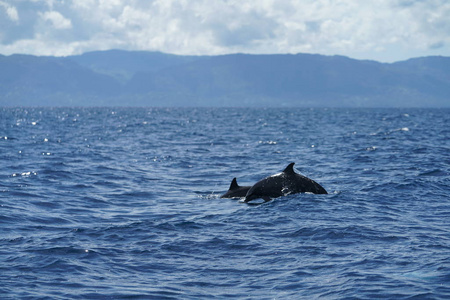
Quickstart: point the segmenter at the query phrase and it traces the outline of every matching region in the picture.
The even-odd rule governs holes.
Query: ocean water
[[[450,109],[300,109],[193,108],[0,108],[0,299],[226,299],[450,299]],[[320,183],[330,193],[326,195],[299,194],[281,197],[260,205],[248,205],[235,200],[219,198],[228,188],[233,176],[242,185],[250,185],[262,178],[282,170],[291,162],[296,162],[296,170]]]

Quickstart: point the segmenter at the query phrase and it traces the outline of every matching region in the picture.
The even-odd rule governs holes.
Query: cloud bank
[[[70,55],[96,50],[117,49],[161,51],[166,53],[210,55],[241,52],[248,53],[317,53],[330,55],[339,54],[353,57],[390,61],[421,55],[450,55],[450,2],[446,0],[388,0],[368,1],[344,0],[261,0],[256,2],[251,0],[62,0],[1,0],[0,5],[0,54],[25,53],[40,55]]]

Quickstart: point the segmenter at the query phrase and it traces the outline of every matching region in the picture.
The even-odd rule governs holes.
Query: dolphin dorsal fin
[[[293,167],[295,163],[290,163],[284,170],[283,172],[289,174],[294,174],[295,172],[293,168]]]
[[[239,188],[239,184],[238,186],[236,178],[233,178],[232,182],[231,182],[229,190],[233,190]]]

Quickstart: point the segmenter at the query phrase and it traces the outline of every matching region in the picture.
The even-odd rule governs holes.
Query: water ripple
[[[201,299],[220,298],[267,299],[329,298],[445,299],[450,297],[449,233],[450,223],[450,161],[448,157],[450,147],[449,110],[392,109],[296,109],[198,108],[194,109],[124,108],[0,108],[0,155],[3,164],[0,173],[0,260],[0,293],[3,298],[61,298],[101,299],[110,298]],[[264,177],[281,171],[289,162],[295,162],[299,172],[321,183],[331,193],[327,195],[291,195],[258,205],[247,205],[238,201],[219,198],[235,176],[241,184],[250,185]]]

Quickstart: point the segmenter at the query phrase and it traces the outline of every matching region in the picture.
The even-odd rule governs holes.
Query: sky
[[[216,55],[232,53],[269,54],[280,53],[314,53],[326,55],[342,55],[358,59],[368,59],[383,62],[393,62],[416,57],[434,55],[450,56],[450,0],[272,0],[66,0],[0,0],[0,54],[9,55],[16,53],[39,55],[67,56],[98,50],[114,49],[156,51],[184,55]]]

